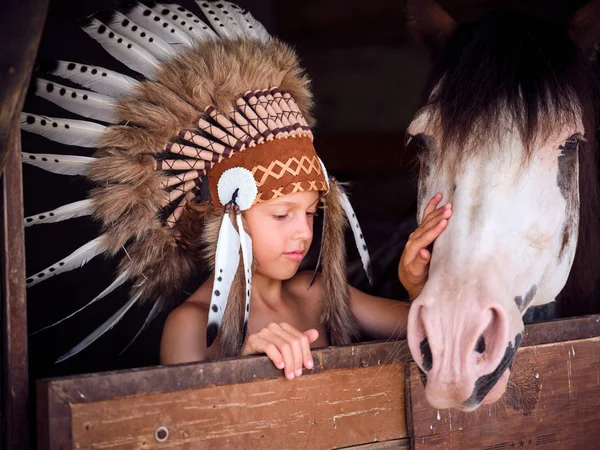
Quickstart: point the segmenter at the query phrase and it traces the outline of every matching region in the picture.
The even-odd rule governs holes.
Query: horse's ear
[[[578,10],[571,19],[569,25],[569,33],[572,39],[582,48],[584,52],[591,56],[600,42],[600,0],[593,0]]]
[[[436,2],[432,0],[407,0],[406,3],[408,30],[413,37],[427,46],[434,55],[441,51],[444,47],[446,42],[457,27],[456,23],[444,9]]]

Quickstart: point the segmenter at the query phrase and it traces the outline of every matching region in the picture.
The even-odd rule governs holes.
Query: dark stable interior
[[[407,237],[415,229],[418,165],[415,154],[404,148],[405,131],[420,102],[430,65],[428,51],[411,41],[406,25],[403,1],[377,0],[369,2],[308,0],[300,3],[270,0],[240,1],[240,6],[250,9],[255,18],[263,23],[269,32],[294,46],[312,80],[316,108],[315,147],[330,173],[342,181],[351,181],[351,198],[374,262],[375,286],[369,287],[351,237],[348,232],[349,281],[356,287],[378,295],[403,300],[408,298],[397,279],[397,264]],[[142,325],[151,306],[146,304],[133,308],[116,327],[75,357],[59,364],[53,363],[57,357],[71,348],[115,312],[127,300],[127,284],[69,320],[29,338],[30,379],[155,365],[159,363],[159,347],[162,328],[169,311],[162,312],[127,350],[120,354]],[[77,26],[77,20],[98,11],[114,8],[115,2],[108,0],[57,0],[51,2],[36,64],[58,59],[97,65],[132,75],[136,75],[110,56]],[[28,328],[31,333],[62,318],[87,303],[112,282],[120,255],[114,259],[108,261],[99,256],[78,270],[56,276],[28,290]],[[26,232],[27,274],[33,274],[59,260],[98,235],[101,228],[88,217],[28,228]],[[24,203],[26,216],[53,209],[61,205],[83,199],[90,186],[83,178],[57,175],[24,165]],[[470,0],[450,0],[439,2],[460,23],[476,19],[494,8],[511,2]],[[584,1],[537,1],[519,2],[522,9],[560,21],[570,16]],[[37,153],[68,153],[90,157],[90,149],[64,146],[29,133],[22,133],[22,151]],[[79,118],[49,102],[29,94],[23,111],[55,117]],[[562,317],[595,312],[584,307],[558,305],[543,313]],[[209,274],[206,270],[190,281],[178,298],[173,298],[171,309],[181,303]],[[301,267],[312,270],[316,262],[320,226],[317,218],[312,249]],[[180,5],[201,15],[193,0],[179,0]]]

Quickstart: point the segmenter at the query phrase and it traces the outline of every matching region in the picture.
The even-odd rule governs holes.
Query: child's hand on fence
[[[441,207],[437,208],[442,199],[442,194],[438,192],[430,201],[426,207],[423,216],[423,220],[417,229],[410,235],[401,257],[398,272],[400,281],[407,291],[411,299],[416,298],[421,292],[428,278],[429,264],[431,257],[431,253],[427,248],[443,231],[447,227],[448,221],[452,215],[452,205],[448,203]]]
[[[264,353],[269,357],[277,368],[283,369],[286,377],[291,380],[298,376],[302,375],[302,367],[312,369],[314,365],[310,348],[310,344],[316,341],[319,335],[318,331],[314,329],[310,329],[304,332],[299,331],[286,323],[271,323],[266,327],[248,337],[241,351],[240,356],[244,356],[253,354]]]

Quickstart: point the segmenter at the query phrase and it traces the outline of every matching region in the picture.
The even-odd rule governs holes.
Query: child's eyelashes
[[[290,213],[286,213],[284,214],[272,214],[272,216],[275,220],[282,221],[290,217]],[[305,216],[309,218],[313,218],[317,215],[317,211],[307,211]]]

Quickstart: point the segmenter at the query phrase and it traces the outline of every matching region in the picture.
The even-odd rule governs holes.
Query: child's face
[[[255,205],[244,213],[253,243],[253,253],[258,265],[258,272],[276,280],[287,280],[294,276],[302,260],[308,251],[312,241],[313,233],[313,220],[317,209],[319,194],[315,191],[309,191],[290,194]]]

